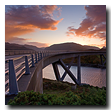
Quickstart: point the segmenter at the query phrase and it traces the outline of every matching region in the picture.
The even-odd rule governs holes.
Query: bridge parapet
[[[6,58],[5,63],[5,88],[6,94],[11,94],[9,95],[13,94],[17,94],[19,90],[18,87],[17,81],[21,78],[21,76],[25,74],[26,76],[26,74],[29,75],[30,73],[30,67],[34,67],[36,63],[42,59],[44,57],[48,55],[47,51],[45,54],[40,52],[35,52],[34,54],[30,54],[20,55],[14,56],[14,58],[10,56],[9,58]]]
[[[5,50],[5,56],[13,55],[17,55],[28,54],[32,54],[39,53],[50,54],[61,53],[62,51],[62,53],[67,51],[65,50],[37,50],[39,51],[31,50]]]

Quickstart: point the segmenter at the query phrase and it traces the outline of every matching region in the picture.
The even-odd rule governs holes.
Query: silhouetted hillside
[[[33,50],[25,47],[25,46],[17,44],[5,42],[5,50]]]
[[[37,51],[37,50],[41,50],[43,48],[39,48],[35,46],[31,45],[24,44],[26,45],[23,45],[27,48]]]
[[[22,45],[11,43],[5,42],[5,50],[36,50],[34,51],[43,50],[65,50],[70,51],[68,50],[79,51],[91,51],[100,50],[99,48],[94,46],[82,45],[75,43],[68,43],[54,44],[48,47],[44,48],[39,48],[35,46],[31,45],[26,45],[28,44]],[[104,49],[100,49],[102,50],[100,51],[106,50]]]
[[[101,51],[106,51],[106,47],[104,47],[99,50]]]
[[[92,49],[95,50],[99,50],[99,48],[98,47],[85,45],[84,46],[76,43],[63,43],[61,44],[56,44],[49,46],[51,47],[46,47],[45,50],[67,50],[80,51],[84,51]]]

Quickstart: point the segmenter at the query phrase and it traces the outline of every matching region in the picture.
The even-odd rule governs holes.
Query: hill
[[[84,51],[92,49],[95,50],[99,50],[99,48],[94,46],[82,45],[75,43],[62,43],[60,44],[54,44],[50,46],[45,48],[45,50],[67,50],[80,51]]]
[[[28,44],[23,45],[12,43],[5,42],[5,50],[33,50],[37,51],[44,50],[67,50],[67,51],[71,50],[76,51],[91,51],[100,50],[98,47],[93,46],[83,45],[75,43],[68,43],[54,44],[48,47],[44,48],[39,48],[35,46],[31,45],[26,45]],[[102,50],[100,51],[106,50],[104,49],[100,49]]]
[[[38,51],[39,50],[43,50],[43,48],[39,48],[35,46],[31,45],[26,45],[28,44],[23,45],[12,43],[5,42],[5,50],[33,50]]]
[[[25,47],[25,46],[13,43],[11,43],[5,42],[5,50],[33,50]]]
[[[42,49],[43,48],[39,48],[35,46],[31,45],[29,45],[25,44],[24,47],[37,51]]]

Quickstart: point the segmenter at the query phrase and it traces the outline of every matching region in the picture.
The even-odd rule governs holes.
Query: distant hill
[[[38,51],[39,50],[43,50],[43,48],[39,48],[35,46],[31,45],[26,45],[28,44],[23,45],[12,43],[5,42],[5,50],[33,50]]]
[[[13,43],[11,43],[5,42],[5,50],[33,50],[25,47],[25,46]]]
[[[43,48],[39,48],[35,46],[31,45],[29,45],[25,44],[24,47],[37,51],[42,49]]]
[[[91,51],[100,50],[99,48],[94,46],[82,45],[75,43],[68,43],[54,44],[48,47],[44,48],[39,48],[35,46],[31,45],[26,45],[28,44],[23,45],[12,43],[5,42],[5,50],[36,50],[34,51],[43,50],[65,50],[70,51],[68,50],[79,51]],[[100,49],[102,50],[100,51],[106,50],[104,49]]]
[[[62,43],[60,44],[54,44],[50,46],[45,48],[45,50],[67,50],[80,51],[93,50],[99,50],[99,48],[94,46],[82,45],[75,43]]]
[[[99,50],[101,51],[106,51],[106,47],[104,47]]]

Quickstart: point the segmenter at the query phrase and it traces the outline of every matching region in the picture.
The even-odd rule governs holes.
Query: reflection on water
[[[81,67],[81,81],[82,83],[86,83],[91,85],[101,87],[105,86],[106,88],[106,69],[95,68],[91,67]],[[47,66],[47,67],[43,69],[43,78],[46,78],[56,80],[55,75],[53,70],[52,65],[51,65]],[[77,78],[77,68],[76,66],[72,66],[70,69],[76,78]],[[72,79],[70,78],[68,74],[67,74],[64,80],[64,81],[68,81],[69,82],[74,83]],[[60,76],[62,76],[65,71],[64,70],[59,64],[58,67],[60,72]]]

